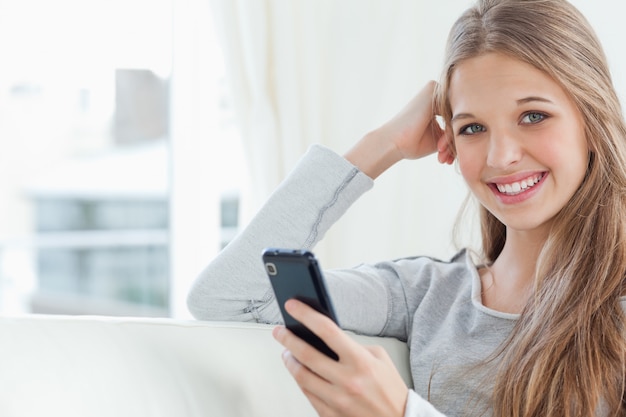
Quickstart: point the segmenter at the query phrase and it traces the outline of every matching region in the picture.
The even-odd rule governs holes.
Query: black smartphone
[[[262,257],[266,272],[269,278],[282,314],[286,327],[296,335],[333,359],[338,360],[338,355],[328,347],[326,343],[285,311],[284,304],[289,299],[296,299],[305,303],[330,318],[337,324],[336,316],[326,288],[323,276],[316,258],[311,252],[304,250],[269,248],[263,251]]]

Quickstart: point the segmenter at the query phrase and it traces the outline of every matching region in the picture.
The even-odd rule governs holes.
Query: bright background
[[[0,314],[33,313],[96,314],[188,317],[184,302],[189,286],[200,270],[247,221],[311,143],[321,143],[343,154],[360,136],[395,114],[427,80],[438,78],[447,31],[455,19],[472,2],[457,0],[434,2],[367,0],[58,0],[0,0],[0,303]],[[466,190],[457,171],[430,159],[400,163],[377,180],[377,187],[361,199],[315,250],[325,267],[334,267],[415,254],[448,257],[457,250],[451,232]],[[590,20],[604,44],[621,98],[626,96],[626,64],[621,45],[626,29],[620,20],[626,5],[610,0],[573,1]],[[459,245],[471,244],[475,225],[471,214],[460,224]]]

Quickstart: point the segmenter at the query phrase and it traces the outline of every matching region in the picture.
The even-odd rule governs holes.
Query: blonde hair
[[[475,6],[464,13],[453,26],[448,41],[445,65],[434,105],[449,127],[451,118],[451,109],[447,96],[451,74],[460,62],[490,52],[501,53],[532,65],[550,76],[567,91],[583,117],[590,153],[587,174],[576,193],[558,215],[537,261],[535,290],[509,338],[495,356],[500,361],[493,392],[493,414],[500,417],[563,416],[594,416],[600,410],[609,415],[625,414],[626,344],[626,320],[619,300],[626,292],[626,129],[620,105],[602,48],[593,30],[579,11],[565,0],[479,0]],[[493,262],[501,252],[506,238],[506,226],[481,206],[481,228],[483,251],[486,262]]]

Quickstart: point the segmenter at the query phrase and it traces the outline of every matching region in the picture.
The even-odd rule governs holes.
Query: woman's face
[[[562,209],[579,187],[585,175],[588,161],[588,149],[584,132],[584,124],[580,113],[560,85],[547,75],[528,64],[500,54],[490,53],[461,62],[455,69],[451,77],[449,95],[452,112],[452,126],[460,171],[471,190],[485,208],[506,225],[509,231],[523,231],[546,230],[554,216]]]

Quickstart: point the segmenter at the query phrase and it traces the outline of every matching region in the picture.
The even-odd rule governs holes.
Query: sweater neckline
[[[475,308],[483,313],[497,318],[514,321],[519,319],[520,314],[503,312],[488,307],[483,304],[481,295],[482,291],[482,286],[477,266],[474,263],[468,253],[465,253],[465,258],[466,264],[471,273],[472,280],[471,297],[472,303]]]
[[[485,306],[482,302],[482,285],[478,271],[479,267],[475,265],[469,253],[466,250],[464,254],[466,264],[471,274],[472,279],[471,298],[473,306],[478,310],[488,315],[498,318],[515,321],[519,319],[520,314],[516,313],[508,313],[495,310]],[[620,303],[625,313],[626,311],[626,296],[622,296],[620,299]]]

